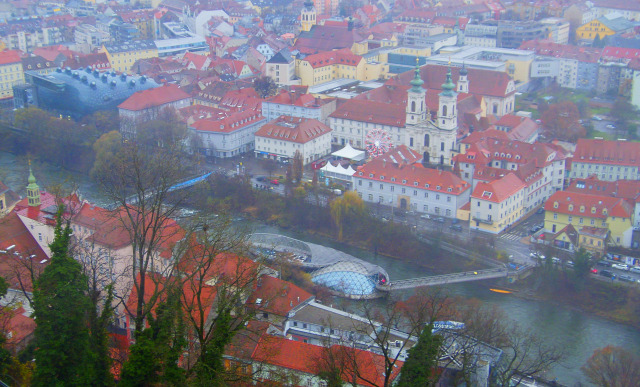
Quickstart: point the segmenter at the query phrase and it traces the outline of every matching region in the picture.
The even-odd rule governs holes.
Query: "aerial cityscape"
[[[0,9],[0,386],[293,386],[300,387],[553,386],[640,387],[640,1],[630,0],[3,0]]]

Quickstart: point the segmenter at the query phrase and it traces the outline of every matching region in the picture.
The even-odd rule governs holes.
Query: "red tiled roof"
[[[622,165],[640,167],[640,143],[625,141],[613,141],[597,139],[579,139],[577,143],[573,158],[573,162],[601,164]]]
[[[406,116],[405,108],[400,105],[357,99],[351,99],[336,109],[330,116],[331,117],[357,121],[397,127],[404,127]]]
[[[469,184],[451,172],[426,168],[417,162],[423,157],[404,145],[400,145],[392,150],[378,157],[358,168],[355,176],[366,179],[378,181],[391,182],[395,184],[438,192],[449,193],[453,195],[458,195],[470,188]]]
[[[557,191],[546,202],[544,207],[546,211],[555,212],[572,215],[605,219],[609,216],[627,218],[631,217],[633,211],[629,204],[624,199],[607,196],[592,195],[565,191]],[[585,207],[584,212],[580,212],[581,205]],[[558,204],[557,209],[555,205],[556,201]],[[572,209],[568,208],[572,205]],[[592,212],[594,208],[596,212]],[[607,214],[604,213],[606,209]]]
[[[189,94],[179,88],[181,87],[174,84],[166,84],[160,87],[139,91],[130,96],[130,97],[119,105],[118,108],[133,111],[139,111],[154,107],[158,107],[170,103],[191,98]]]
[[[9,284],[10,288],[28,291],[32,291],[31,277],[23,260],[26,259],[30,260],[36,272],[42,271],[48,263],[49,257],[34,238],[28,229],[21,220],[16,212],[11,212],[0,220],[0,249],[7,253],[0,253],[0,274]]]
[[[335,64],[349,66],[357,66],[363,59],[361,56],[353,54],[349,49],[345,48],[340,50],[324,52],[312,55],[310,55],[302,60],[310,64],[312,68],[316,68],[333,65]]]
[[[255,134],[256,137],[262,137],[303,144],[331,132],[331,128],[317,120],[313,119],[285,116],[280,117],[262,126]]]
[[[252,355],[252,359],[259,362],[314,375],[318,372],[317,360],[326,355],[327,348],[299,341],[290,340],[286,338],[263,334],[257,346]],[[336,352],[336,356],[342,355],[355,360],[360,376],[357,381],[357,385],[369,386],[384,385],[385,360],[383,356],[366,351],[344,346],[334,345],[328,350]],[[404,362],[398,361],[389,380],[394,380],[399,374]],[[345,375],[345,380],[351,380],[351,376]],[[350,370],[344,369],[345,374],[351,374]]]
[[[301,33],[295,43],[293,49],[297,49],[304,53],[311,54],[345,48],[350,49],[354,43],[365,41],[367,37],[362,37],[355,29],[349,30],[347,26],[315,25],[310,31]]]
[[[8,64],[21,62],[20,56],[17,50],[6,50],[1,52],[0,53],[0,65],[4,65]]]
[[[505,72],[468,68],[469,90],[471,94],[505,97],[516,93],[515,86],[512,91],[507,92],[508,85],[513,85],[513,82]],[[421,79],[425,82],[423,87],[427,89],[441,90],[449,68],[449,66],[433,65],[425,65],[420,68],[420,73]],[[412,69],[389,79],[386,83],[388,85],[408,85],[415,74]],[[460,67],[451,67],[452,75],[452,80],[454,84],[458,82]]]
[[[640,202],[640,181],[636,180],[628,180],[606,181],[600,180],[594,175],[584,179],[580,178],[573,179],[565,191],[595,195],[603,195],[626,199],[635,202]]]
[[[4,334],[8,337],[6,345],[11,352],[15,355],[26,346],[25,340],[28,340],[33,335],[36,325],[35,320],[24,315],[25,311],[24,308],[20,307],[14,310],[8,310],[10,307],[5,306],[0,313],[5,315],[1,317],[4,319],[9,318],[4,329],[5,330]]]
[[[263,275],[258,279],[253,292],[249,297],[246,303],[262,312],[272,313],[281,316],[286,316],[289,312],[313,297],[310,293],[295,285],[286,281],[266,275]],[[260,305],[256,302],[259,298],[261,300]]]
[[[229,133],[252,124],[265,120],[261,114],[252,110],[247,110],[243,111],[237,111],[226,117],[221,119],[208,118],[196,121],[191,125],[195,130],[225,133]]]
[[[621,58],[630,59],[640,58],[640,49],[625,48],[608,46],[603,49],[602,56],[607,57]]]
[[[509,173],[502,178],[489,182],[490,183],[479,182],[471,195],[473,198],[499,203],[504,201],[524,188],[525,188],[525,184],[513,173]]]

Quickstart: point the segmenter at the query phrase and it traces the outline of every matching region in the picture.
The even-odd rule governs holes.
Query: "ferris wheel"
[[[389,151],[392,147],[392,142],[391,137],[388,133],[381,129],[373,129],[367,133],[365,140],[365,144],[368,155],[372,157],[376,157],[381,155]]]

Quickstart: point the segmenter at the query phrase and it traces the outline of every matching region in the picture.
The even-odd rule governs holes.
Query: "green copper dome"
[[[442,86],[442,93],[440,93],[440,95],[445,96],[454,96],[454,93],[455,85],[452,81],[452,79],[451,68],[449,68],[447,73],[447,77],[445,82]]]
[[[415,74],[414,78],[409,82],[412,86],[411,91],[419,93],[424,91],[422,87],[424,83],[420,76],[420,71],[418,63],[419,58],[416,58],[416,63]]]

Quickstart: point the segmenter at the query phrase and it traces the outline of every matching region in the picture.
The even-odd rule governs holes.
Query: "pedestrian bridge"
[[[392,281],[388,286],[378,286],[378,290],[384,290],[388,291],[408,289],[420,287],[442,285],[465,282],[506,277],[507,277],[509,272],[506,268],[497,268],[491,269],[464,272],[449,274],[424,277],[402,280]]]

